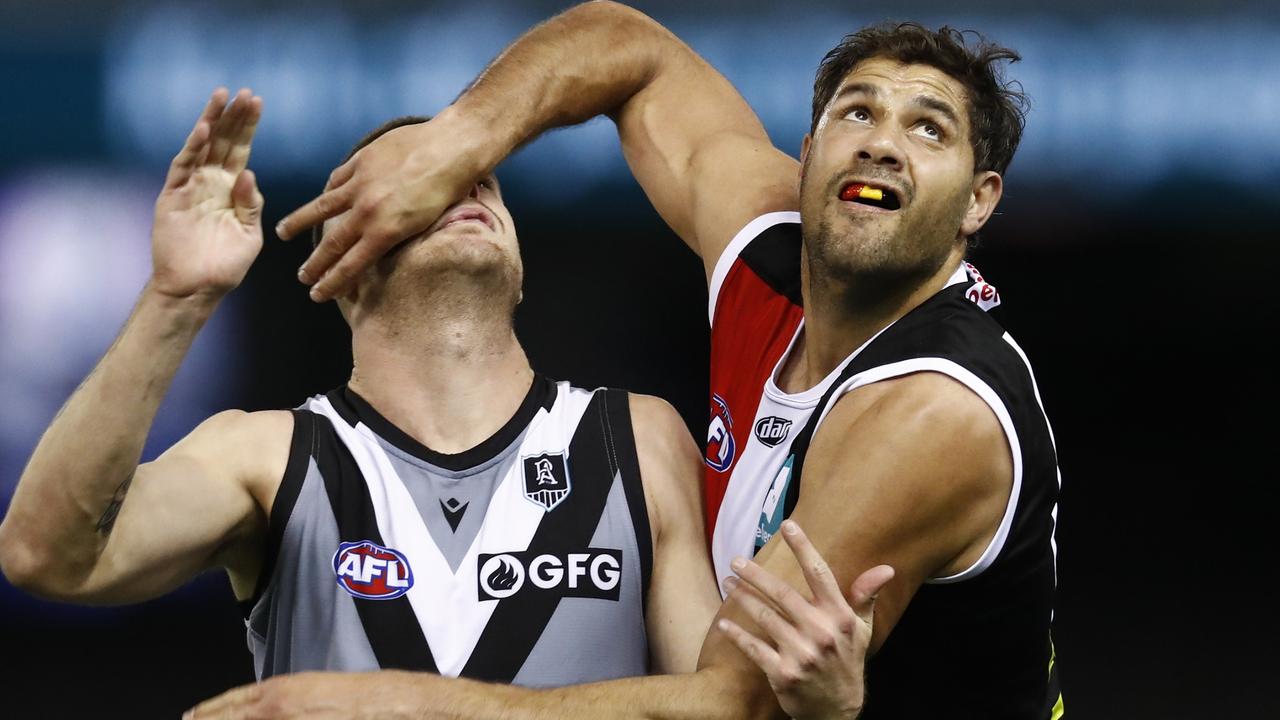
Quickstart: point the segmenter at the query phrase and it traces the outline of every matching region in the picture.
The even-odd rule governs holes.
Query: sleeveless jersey
[[[347,387],[314,397],[294,412],[295,425],[289,464],[271,512],[267,560],[246,623],[258,677],[309,670],[360,671],[396,668],[532,686],[555,686],[646,674],[649,659],[644,610],[653,553],[626,392],[610,390],[585,391],[538,376],[518,411],[502,429],[475,448],[453,456],[434,452],[399,430]]]
[[[879,652],[868,661],[866,718],[922,717],[1055,719],[1064,714],[1053,665],[1050,628],[1056,579],[1054,533],[1060,478],[1053,438],[1026,355],[987,311],[1001,303],[998,292],[967,262],[955,271],[946,288],[860,346],[815,387],[799,393],[785,394],[774,381],[803,329],[800,284],[801,235],[798,212],[767,214],[751,222],[733,239],[713,271],[710,292],[712,331],[711,416],[707,439],[705,489],[716,578],[730,576],[729,562],[736,556],[750,556],[768,541],[794,508],[800,492],[806,450],[833,405],[844,394],[868,384],[921,371],[940,372],[964,384],[987,403],[1000,422],[1012,452],[1013,482],[1005,512],[990,545],[971,567],[948,577],[931,578],[920,588]]]

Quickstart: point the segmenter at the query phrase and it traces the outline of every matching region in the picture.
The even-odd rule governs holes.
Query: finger
[[[342,222],[332,224],[330,230],[323,235],[320,242],[300,268],[298,276],[299,280],[306,284],[317,284],[354,245],[360,237],[358,224],[354,221],[351,213]]]
[[[782,532],[785,541],[800,565],[809,587],[814,594],[815,599],[821,603],[832,604],[843,604],[843,597],[840,586],[826,561],[812,544],[805,533],[795,521],[788,520],[783,523]]]
[[[233,689],[200,704],[184,713],[183,720],[206,720],[220,718],[234,718],[243,714],[241,711],[254,703],[261,697],[261,684],[252,684]]]
[[[384,253],[375,250],[372,238],[366,236],[357,241],[329,271],[325,273],[312,289],[311,294],[312,299],[320,302],[343,296],[350,292],[360,274]]]
[[[249,226],[254,226],[260,223],[264,203],[264,199],[257,186],[256,177],[252,170],[245,169],[237,178],[232,190],[232,199],[236,215],[242,224]]]
[[[330,175],[324,189],[327,191],[340,187],[348,181],[355,173],[355,156],[335,169]]]
[[[776,650],[760,639],[748,632],[736,623],[726,618],[718,621],[717,627],[723,633],[751,660],[767,675],[772,675],[779,671],[781,663],[780,655]]]
[[[233,173],[239,173],[247,167],[251,151],[252,141],[261,117],[263,102],[261,97],[253,96],[246,101],[243,119],[232,142],[226,159],[223,164],[224,168]]]
[[[289,240],[301,231],[320,224],[350,209],[352,195],[346,185],[327,191],[291,213],[279,222],[276,227],[276,235],[283,240]],[[319,278],[318,274],[312,278]]]
[[[738,558],[730,565],[741,578],[785,612],[790,619],[799,625],[822,627],[821,611],[814,607],[812,603],[788,583],[782,580],[753,561],[748,561]]]
[[[232,143],[244,121],[251,94],[247,89],[241,88],[236,94],[213,129],[213,134],[208,157],[206,159],[206,164],[222,165],[226,162]]]
[[[764,630],[780,649],[789,648],[794,652],[803,652],[807,645],[798,630],[770,604],[749,584],[742,582],[737,582],[735,578],[727,578],[725,584],[730,590],[729,600],[735,602],[760,628]]]
[[[200,163],[205,153],[213,124],[221,114],[222,108],[226,101],[226,88],[217,88],[211,96],[188,136],[182,148],[172,161],[165,183],[166,188],[176,187],[184,183]]]
[[[868,570],[855,579],[851,587],[850,596],[850,604],[854,611],[865,623],[870,624],[873,618],[875,601],[880,591],[893,579],[895,572],[891,566],[885,565],[879,565]]]

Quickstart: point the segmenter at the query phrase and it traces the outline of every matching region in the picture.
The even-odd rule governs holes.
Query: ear
[[[812,143],[812,138],[811,134],[807,133],[803,136],[800,157],[800,177],[796,178],[798,183],[803,175]]]
[[[990,217],[1002,196],[1003,183],[1002,178],[999,174],[993,171],[985,171],[974,176],[970,203],[960,227],[960,233],[962,237],[968,237],[979,231]]]

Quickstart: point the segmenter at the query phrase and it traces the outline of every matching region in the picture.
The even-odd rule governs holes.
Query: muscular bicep
[[[81,601],[105,604],[130,603],[152,598],[174,589],[206,569],[223,566],[229,571],[238,597],[249,596],[261,559],[255,550],[266,526],[266,508],[274,496],[273,476],[277,485],[284,471],[293,421],[288,412],[253,413],[227,412],[210,418],[155,460],[141,465],[119,490],[99,524],[99,533],[106,537],[103,553],[77,593]]]
[[[846,593],[856,575],[879,564],[893,565],[896,575],[877,600],[872,650],[880,648],[923,581],[972,564],[990,541],[1004,512],[1012,482],[1011,460],[1002,428],[988,406],[966,387],[943,375],[923,373],[858,389],[840,400],[825,420],[806,455],[800,495],[791,517],[802,526]],[[779,537],[773,537],[755,560],[808,596],[803,572]],[[727,639],[714,630],[703,652],[702,663],[747,662]],[[755,623],[730,601],[720,612],[753,629]]]
[[[668,52],[652,80],[614,115],[626,159],[639,183],[664,220],[701,258],[709,276],[720,254],[736,232],[756,216],[768,212],[798,209],[799,162],[774,147],[758,117],[729,81],[677,39],[679,51]]]
[[[692,439],[679,416],[668,404],[658,398],[632,395],[630,402],[638,456],[654,548],[654,554],[646,620],[655,673],[680,673],[693,671],[702,640],[719,605],[719,599],[707,550],[698,489],[702,462]]]

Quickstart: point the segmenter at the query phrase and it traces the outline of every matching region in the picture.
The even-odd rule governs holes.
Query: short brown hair
[[[388,121],[366,134],[363,138],[350,149],[339,164],[344,164],[348,161],[359,151],[389,131],[404,126],[424,123],[430,120],[430,116],[422,116],[412,115],[398,117]],[[313,248],[319,245],[322,238],[323,222],[311,227],[311,238]]]
[[[969,97],[970,141],[973,149],[976,172],[991,170],[1003,174],[1012,160],[1023,131],[1028,100],[1019,83],[1005,81],[1001,61],[1016,62],[1022,58],[1014,50],[991,43],[977,33],[956,30],[945,26],[933,31],[915,22],[870,26],[847,36],[822,59],[815,79],[810,133],[816,130],[821,115],[840,85],[859,63],[872,58],[885,58],[907,64],[929,65],[951,76],[965,88]],[[971,49],[966,43],[966,34],[973,34],[977,43]]]

